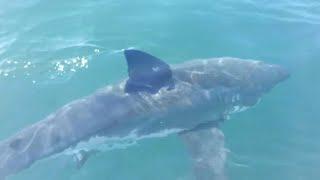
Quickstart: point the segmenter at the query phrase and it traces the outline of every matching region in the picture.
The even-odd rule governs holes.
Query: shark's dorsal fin
[[[173,84],[172,73],[170,66],[161,60],[147,53],[138,50],[134,50],[130,49],[131,50],[125,50],[124,53],[127,61],[128,67],[128,72],[129,78],[126,83],[125,88],[125,92],[128,93],[146,92],[151,93],[156,93],[163,87],[173,88]]]

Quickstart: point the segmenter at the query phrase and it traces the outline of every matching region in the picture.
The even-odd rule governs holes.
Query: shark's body
[[[0,143],[0,179],[25,169],[38,160],[62,152],[67,149],[76,147],[81,142],[87,141],[94,137],[125,138],[129,135],[138,138],[149,137],[155,134],[163,132],[170,133],[179,133],[185,140],[189,146],[195,143],[201,143],[193,138],[199,135],[211,131],[216,127],[216,123],[222,120],[231,113],[240,111],[257,103],[261,96],[279,82],[287,78],[287,71],[276,65],[269,65],[258,61],[242,60],[234,58],[222,58],[199,60],[195,60],[170,68],[160,61],[146,66],[137,70],[135,61],[142,57],[153,62],[155,57],[144,54],[135,56],[139,51],[127,50],[126,55],[129,67],[129,79],[119,84],[102,88],[91,95],[67,104],[41,121],[26,128]],[[153,68],[148,80],[144,78],[143,68]],[[200,157],[198,151],[193,151],[191,147],[191,152],[198,152],[193,154],[195,158]],[[154,77],[161,79],[154,81]],[[202,180],[206,178],[198,177]]]

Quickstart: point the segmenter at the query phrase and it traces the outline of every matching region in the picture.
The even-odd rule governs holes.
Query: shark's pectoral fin
[[[166,88],[171,89],[175,86],[172,77],[172,72],[169,65],[157,58],[147,53],[141,51],[135,50],[125,50],[124,53],[127,61],[128,67],[128,72],[129,78],[126,83],[125,88],[125,93],[134,93],[141,92],[156,93],[163,87],[168,87]]]
[[[73,157],[76,163],[76,167],[77,169],[81,169],[85,163],[86,163],[89,158],[90,157],[95,154],[99,152],[98,150],[92,150],[88,151],[84,150],[82,150],[80,151],[76,153],[75,153]]]
[[[224,147],[224,136],[221,130],[216,127],[210,128],[204,128],[196,130],[191,131],[187,131],[178,135],[183,139],[183,141],[187,147],[192,159],[195,176],[197,180],[225,180],[226,178],[224,172],[226,157],[226,151]]]

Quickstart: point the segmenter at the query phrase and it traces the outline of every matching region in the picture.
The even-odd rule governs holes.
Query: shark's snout
[[[276,82],[278,82],[278,83],[283,81],[289,78],[290,76],[290,75],[289,71],[285,68],[279,65],[272,65],[274,69],[275,73],[275,77],[274,77]]]
[[[287,79],[290,75],[289,71],[285,68],[279,65],[269,64],[263,64],[259,70],[261,72],[256,72],[256,75],[255,75],[260,83],[260,85],[264,87],[267,90],[271,89],[279,83]]]

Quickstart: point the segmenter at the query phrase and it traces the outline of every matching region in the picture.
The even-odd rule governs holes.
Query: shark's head
[[[218,58],[212,59],[196,60],[190,61],[178,67],[179,70],[177,71],[184,80],[194,84],[197,84],[202,87],[210,89],[218,86],[233,87],[238,87],[246,91],[251,92],[253,91],[258,92],[266,92],[275,86],[275,85],[289,77],[289,74],[287,70],[278,65],[269,64],[259,61],[249,60],[245,60],[234,58],[230,58]]]
[[[182,65],[176,67],[175,72],[178,78],[185,82],[191,83],[211,92],[215,93],[220,90],[224,91],[229,90],[231,95],[230,94],[231,102],[241,98],[241,104],[244,106],[252,106],[260,99],[261,95],[267,92],[280,82],[283,81],[289,77],[288,71],[279,65],[268,64],[260,61],[250,60],[245,60],[234,58],[225,57],[223,58],[219,58],[190,61]],[[225,99],[228,99],[227,95]]]

